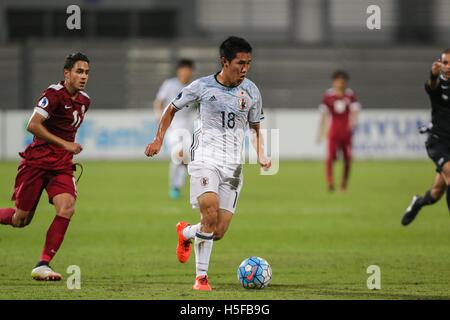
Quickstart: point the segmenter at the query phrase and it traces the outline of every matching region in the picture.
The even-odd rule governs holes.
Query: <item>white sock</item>
[[[190,225],[186,227],[182,230],[182,233],[185,238],[189,240],[192,239],[194,239],[196,234],[200,229],[200,223],[194,225]]]
[[[213,233],[207,233],[199,231],[195,235],[194,247],[196,259],[196,277],[201,276],[207,275],[209,264],[211,254],[213,245]]]
[[[184,186],[187,174],[187,169],[186,165],[182,164],[179,164],[176,169],[175,174],[173,181],[173,185],[178,188],[180,189]]]
[[[187,170],[186,165],[182,164],[177,164],[171,161],[170,166],[170,184],[172,188],[174,188],[181,189],[185,183],[187,172]]]
[[[175,187],[173,181],[174,183],[174,177],[175,177],[178,164],[177,164],[172,161],[170,162],[169,171],[169,183],[171,188]]]

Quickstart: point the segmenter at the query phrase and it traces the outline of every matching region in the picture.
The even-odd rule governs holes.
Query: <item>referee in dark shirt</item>
[[[428,155],[435,164],[437,173],[432,187],[422,196],[414,196],[411,203],[404,214],[401,223],[406,226],[413,221],[423,206],[436,203],[443,195],[447,190],[446,196],[447,204],[450,212],[450,192],[447,192],[450,185],[450,87],[450,48],[443,51],[440,58],[432,64],[430,75],[430,79],[425,83],[425,89],[430,99],[431,105],[431,125],[428,131],[428,137],[425,144]]]

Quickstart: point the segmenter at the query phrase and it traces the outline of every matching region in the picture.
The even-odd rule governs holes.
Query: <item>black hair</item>
[[[222,57],[229,61],[233,60],[239,52],[250,53],[252,52],[252,48],[251,46],[245,39],[233,36],[231,36],[224,40],[219,48],[220,54],[221,59]]]
[[[89,60],[87,56],[79,52],[77,52],[68,55],[65,60],[64,67],[64,69],[69,70],[71,70],[76,62],[79,61],[84,61],[88,63],[89,63]]]
[[[183,67],[187,67],[193,69],[194,67],[194,61],[190,59],[182,58],[184,59],[180,59],[177,63],[176,69],[182,68]]]
[[[348,72],[347,72],[344,70],[337,70],[333,72],[331,77],[333,81],[334,80],[338,78],[342,78],[348,81],[350,77],[349,76]]]

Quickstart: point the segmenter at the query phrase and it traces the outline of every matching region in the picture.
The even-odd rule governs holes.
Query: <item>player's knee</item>
[[[16,219],[12,221],[12,224],[14,228],[23,228],[29,224],[26,219]]]
[[[447,186],[445,184],[444,186],[440,187],[442,186],[437,187],[433,187],[430,192],[431,194],[434,199],[438,200],[445,194]]]
[[[16,228],[23,228],[28,225],[31,221],[30,214],[30,212],[20,210],[16,210],[16,212],[13,217],[12,220],[12,226]]]
[[[449,185],[450,187],[450,172],[448,173],[443,172],[443,175],[445,183],[445,184],[446,189]]]
[[[68,205],[62,207],[58,210],[57,215],[61,216],[68,219],[72,218],[75,212],[75,208],[74,205]]]

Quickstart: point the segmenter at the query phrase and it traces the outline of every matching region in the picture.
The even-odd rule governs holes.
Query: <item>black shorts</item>
[[[441,174],[443,166],[446,162],[450,161],[450,141],[445,140],[438,136],[432,133],[430,133],[425,143],[426,148],[429,158],[435,163],[437,172]]]

